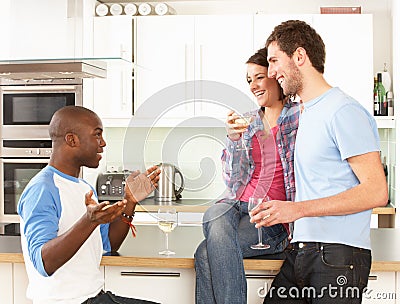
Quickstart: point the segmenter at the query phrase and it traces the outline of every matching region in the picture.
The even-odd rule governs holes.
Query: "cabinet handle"
[[[276,275],[260,274],[246,274],[246,278],[251,279],[274,279]]]
[[[188,55],[187,57],[188,50],[188,46],[185,42],[184,49],[184,80],[187,81],[188,72],[187,68],[188,70]]]
[[[127,271],[122,271],[121,274],[121,276],[141,276],[160,277],[180,277],[180,273],[174,272],[145,272]]]
[[[370,275],[368,278],[368,280],[372,280],[370,281],[374,280],[374,281],[378,279],[377,275]]]

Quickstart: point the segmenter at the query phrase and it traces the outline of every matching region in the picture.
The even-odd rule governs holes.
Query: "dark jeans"
[[[333,244],[313,242],[300,243],[290,244],[285,251],[286,259],[280,271],[274,280],[269,291],[264,300],[264,304],[278,303],[295,304],[303,303],[324,304],[352,304],[361,303],[362,299],[362,292],[366,288],[371,264],[371,251],[369,250],[338,244]]]
[[[115,295],[109,291],[105,292],[101,291],[98,295],[92,298],[90,298],[81,304],[157,304],[157,303],[144,300],[128,298],[123,297]]]

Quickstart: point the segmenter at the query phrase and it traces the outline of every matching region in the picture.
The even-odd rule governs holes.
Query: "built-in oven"
[[[19,222],[17,211],[17,205],[22,192],[31,179],[35,175],[48,164],[52,150],[51,147],[51,142],[49,139],[39,140],[20,140],[4,140],[0,152],[0,177],[2,186],[0,189],[0,222],[11,222],[9,223]]]
[[[44,139],[49,137],[48,130],[49,123],[54,112],[63,107],[69,105],[77,105],[82,106],[83,102],[82,97],[82,79],[30,79],[24,80],[0,79],[0,111],[1,139]]]

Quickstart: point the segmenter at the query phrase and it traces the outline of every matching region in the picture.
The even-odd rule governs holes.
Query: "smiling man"
[[[36,304],[44,304],[115,303],[139,304],[153,302],[124,298],[102,290],[104,278],[100,270],[100,263],[103,251],[117,251],[128,233],[137,202],[145,198],[157,184],[159,172],[156,165],[147,170],[146,174],[132,173],[127,179],[125,199],[112,205],[107,202],[98,203],[94,188],[78,176],[82,165],[92,168],[98,167],[102,152],[106,144],[103,138],[103,128],[100,118],[93,112],[85,108],[76,106],[67,106],[59,110],[53,115],[49,129],[53,150],[49,164],[32,179],[22,193],[18,206],[21,224],[21,239],[24,258],[29,281],[27,296]],[[145,194],[142,189],[150,189]],[[145,177],[154,172],[150,178]]]
[[[268,76],[277,80],[286,95],[297,94],[305,105],[300,117],[296,143],[294,164],[296,191],[295,202],[272,201],[263,203],[253,214],[252,222],[257,222],[257,226],[269,226],[281,223],[294,222],[294,232],[290,247],[286,252],[286,259],[263,303],[361,303],[363,290],[366,286],[371,265],[370,236],[370,220],[372,208],[386,205],[388,197],[386,180],[379,155],[379,136],[374,118],[355,100],[336,87],[333,87],[324,80],[325,47],[324,42],[314,29],[303,21],[289,20],[277,26],[267,40],[269,68]]]

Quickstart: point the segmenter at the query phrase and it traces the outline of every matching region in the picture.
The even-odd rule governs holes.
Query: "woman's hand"
[[[236,141],[240,139],[242,135],[246,130],[248,126],[248,123],[244,122],[237,123],[237,119],[241,119],[239,118],[241,117],[234,112],[232,110],[228,112],[226,122],[226,128],[228,136],[232,141]]]

